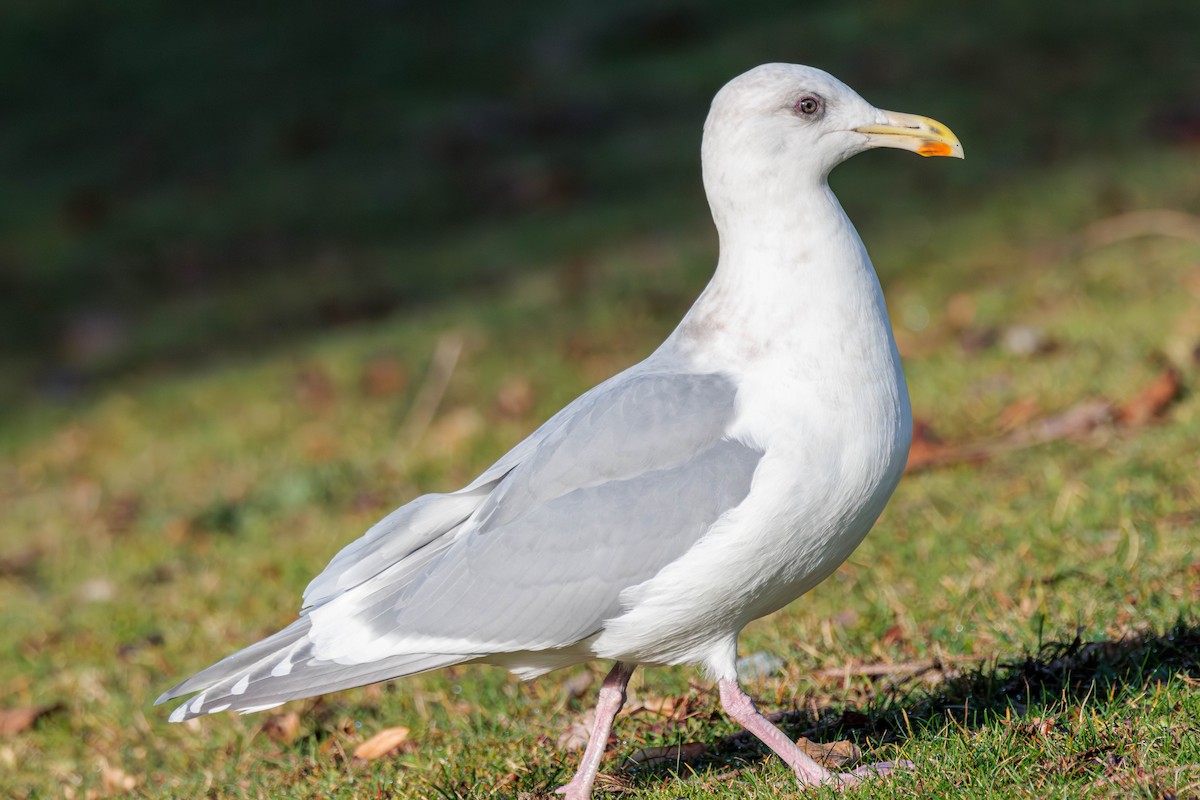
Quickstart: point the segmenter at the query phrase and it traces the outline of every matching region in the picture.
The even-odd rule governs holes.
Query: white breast
[[[678,663],[727,659],[737,633],[748,621],[779,609],[829,576],[859,544],[884,508],[902,473],[911,438],[911,414],[907,390],[878,281],[859,239],[835,202],[818,250],[807,249],[803,263],[785,258],[777,263],[729,264],[724,257],[716,278],[659,355],[684,359],[697,371],[722,371],[738,381],[737,416],[728,434],[762,449],[765,454],[754,477],[749,496],[687,554],[621,597],[628,611],[610,622],[591,647],[597,655],[645,663]]]

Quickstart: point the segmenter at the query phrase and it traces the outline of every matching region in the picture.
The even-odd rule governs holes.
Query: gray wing
[[[619,612],[621,591],[647,580],[694,545],[721,515],[745,499],[761,452],[725,435],[734,415],[735,386],[724,376],[651,373],[642,366],[610,379],[566,407],[464,489],[451,494],[423,496],[390,514],[358,540],[343,549],[307,588],[303,615],[288,628],[223,660],[165,692],[158,702],[200,691],[171,714],[173,722],[226,709],[254,711],[294,699],[384,680],[498,653],[562,647],[597,632],[605,620]]]
[[[493,653],[561,647],[591,635],[620,610],[620,592],[647,580],[694,545],[721,515],[744,500],[762,452],[727,436],[737,389],[728,378],[715,374],[639,373],[598,388],[564,410],[519,463],[498,478],[478,509],[453,531],[310,611],[315,657],[345,663],[364,663],[405,653]]]
[[[424,565],[431,553],[415,554],[440,540],[443,547],[452,538],[459,525],[467,520],[513,468],[529,459],[547,437],[560,436],[560,430],[584,410],[593,409],[598,398],[629,378],[639,367],[634,367],[596,386],[562,409],[487,469],[466,487],[454,493],[424,495],[395,510],[370,528],[365,534],[339,551],[322,572],[310,582],[303,595],[301,615],[402,561],[412,568]],[[405,572],[399,575],[392,571],[390,581],[403,582]]]

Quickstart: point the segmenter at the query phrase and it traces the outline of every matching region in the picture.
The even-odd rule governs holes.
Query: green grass
[[[582,697],[566,697],[561,678],[603,670],[601,664],[522,684],[491,668],[459,668],[289,706],[300,714],[297,738],[279,743],[263,733],[267,715],[212,717],[173,727],[150,702],[174,681],[291,620],[304,584],[339,547],[393,507],[424,491],[456,488],[574,395],[650,351],[692,300],[711,268],[711,235],[685,226],[593,247],[583,279],[575,262],[551,262],[504,288],[320,337],[276,343],[190,371],[128,376],[70,407],[19,406],[0,425],[0,493],[5,511],[0,578],[0,707],[57,706],[30,730],[0,739],[0,796],[105,796],[127,776],[145,797],[540,797],[571,774],[578,754],[559,751],[555,740],[591,704],[598,679]],[[1200,794],[1200,563],[1198,559],[1200,406],[1190,392],[1159,422],[1140,429],[1103,428],[1086,437],[997,455],[989,461],[907,476],[873,534],[834,577],[782,613],[748,627],[742,653],[772,652],[785,660],[784,670],[749,682],[751,692],[794,733],[823,741],[851,738],[873,759],[910,759],[917,767],[847,797],[1180,797]],[[1088,250],[1082,231],[1108,215],[1113,192],[1125,207],[1200,210],[1200,183],[1192,153],[1164,151],[1120,162],[1076,160],[924,221],[883,201],[869,207],[868,243],[884,278],[917,412],[950,440],[982,439],[999,430],[1003,409],[1025,400],[1047,415],[1097,395],[1125,401],[1156,374],[1179,337],[1195,335],[1200,244],[1151,236]],[[711,687],[690,669],[640,671],[632,684],[635,698],[685,697],[690,710],[673,718],[643,710],[623,717],[603,771],[615,796],[646,798],[799,797],[786,768],[748,741],[718,712]],[[970,329],[1030,324],[1057,345],[1041,355],[966,349],[947,309],[964,298],[975,308]],[[460,336],[465,349],[432,423],[412,441],[411,408],[439,339]],[[393,757],[360,764],[346,755],[377,729],[410,726],[412,748]],[[690,765],[629,767],[627,759],[643,746],[706,744],[706,755]],[[822,669],[930,662],[953,666],[911,675],[822,677]],[[364,372],[381,357],[405,381],[383,393],[363,391]],[[489,247],[487,232],[457,242],[462,249]],[[934,175],[957,165],[923,161]],[[1183,364],[1186,385],[1194,387],[1195,365]]]

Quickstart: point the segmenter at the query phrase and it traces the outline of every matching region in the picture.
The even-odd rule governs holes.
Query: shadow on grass
[[[916,731],[948,725],[974,730],[1009,716],[1057,712],[1065,705],[1164,683],[1180,676],[1200,679],[1200,622],[1180,621],[1166,631],[1140,633],[1116,639],[1084,641],[1080,634],[1072,641],[1044,643],[1037,652],[1016,660],[985,661],[964,671],[931,662],[928,668],[894,683],[881,675],[875,691],[864,696],[861,707],[823,708],[777,712],[767,715],[794,739],[804,737],[815,742],[853,741],[867,750],[889,743],[903,743]],[[690,763],[693,769],[736,767],[756,763],[770,757],[764,746],[743,730],[709,745],[702,758]],[[627,769],[616,781],[629,787],[648,788],[681,769],[672,763]],[[930,673],[947,676],[931,687],[926,681]]]

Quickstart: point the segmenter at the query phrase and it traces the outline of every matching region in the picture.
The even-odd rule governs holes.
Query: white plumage
[[[736,682],[736,638],[746,622],[779,609],[829,576],[865,537],[900,479],[911,438],[911,410],[879,283],[858,235],[825,182],[830,169],[855,153],[878,145],[961,158],[961,147],[948,129],[926,118],[880,111],[824,71],[770,63],[737,77],[717,94],[704,130],[704,183],[720,238],[720,259],[712,281],[672,335],[650,357],[578,398],[465,488],[452,494],[426,495],[400,508],[344,549],[306,589],[301,617],[286,629],[219,662],[169,691],[158,702],[199,691],[171,714],[172,721],[228,709],[252,712],[294,699],[473,660],[498,664],[526,677],[598,657],[618,662],[601,691],[595,730],[579,772],[561,791],[576,799],[589,797],[608,732],[635,664],[699,663],[718,681],[725,709],[791,764],[801,782],[857,779],[821,769],[758,713]]]

